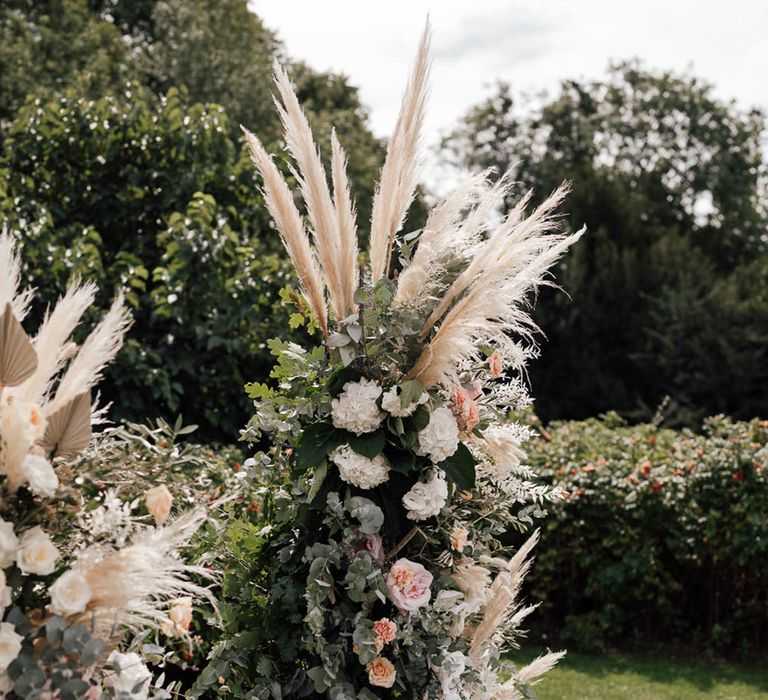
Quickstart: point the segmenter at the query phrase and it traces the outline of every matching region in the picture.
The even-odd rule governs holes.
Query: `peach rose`
[[[414,611],[427,605],[431,597],[430,587],[434,577],[421,564],[409,561],[408,559],[403,558],[396,561],[388,573],[386,580],[389,598],[397,608],[404,612]]]
[[[183,597],[173,600],[168,615],[168,620],[161,625],[163,633],[169,636],[179,636],[190,629],[193,614],[192,607],[192,598],[188,597]]]
[[[450,536],[451,548],[458,552],[462,552],[468,541],[468,532],[466,528],[460,524],[456,524],[453,528]]]
[[[488,361],[490,370],[491,377],[496,378],[501,378],[503,371],[503,358],[499,352],[494,352],[490,357]]]
[[[369,683],[374,686],[386,688],[391,688],[394,683],[396,675],[396,671],[392,663],[387,659],[383,657],[375,657],[367,666],[369,677]]]
[[[397,629],[396,624],[387,618],[382,618],[374,623],[373,630],[376,635],[377,639],[381,639],[384,644],[390,643],[395,640]]]
[[[160,485],[148,490],[145,495],[145,503],[148,511],[154,518],[156,524],[160,525],[168,518],[173,501],[173,496],[165,485]]]

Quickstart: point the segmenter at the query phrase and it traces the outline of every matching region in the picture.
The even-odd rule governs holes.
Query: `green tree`
[[[264,376],[270,366],[263,343],[288,321],[276,306],[279,288],[289,281],[283,263],[274,254],[280,243],[267,225],[263,205],[247,162],[230,138],[225,114],[219,106],[188,105],[183,94],[175,89],[158,102],[135,85],[123,94],[92,101],[74,96],[27,103],[8,132],[1,166],[6,215],[24,232],[28,280],[39,288],[42,302],[54,300],[71,276],[81,275],[98,281],[106,304],[115,287],[125,288],[137,320],[124,352],[109,373],[105,391],[106,399],[119,395],[118,416],[135,419],[183,412],[187,419],[201,422],[206,438],[230,436],[242,425],[249,405],[242,390],[245,381]]]
[[[731,311],[749,307],[748,289],[734,280],[748,274],[741,268],[766,255],[765,164],[763,160],[764,116],[757,110],[745,113],[713,96],[712,87],[688,76],[648,72],[634,62],[613,66],[606,81],[563,83],[560,93],[522,117],[508,85],[500,85],[493,97],[470,111],[445,144],[460,164],[513,170],[514,178],[542,198],[564,179],[573,181],[573,191],[566,204],[570,226],[588,225],[589,233],[564,260],[557,275],[571,297],[552,290],[543,291],[535,314],[549,339],[531,375],[543,417],[584,417],[613,408],[636,417],[648,417],[667,393],[675,400],[670,420],[694,424],[702,415],[723,410],[745,417],[768,412],[768,398],[739,392],[765,375],[764,320],[741,311],[737,322]]]

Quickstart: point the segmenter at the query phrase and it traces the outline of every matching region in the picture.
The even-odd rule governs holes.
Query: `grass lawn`
[[[539,700],[739,700],[768,699],[768,665],[763,665],[760,669],[710,662],[704,659],[678,659],[660,656],[619,654],[591,655],[569,653],[554,670],[547,674],[536,689]],[[522,664],[532,659],[536,653],[526,649],[512,659]]]

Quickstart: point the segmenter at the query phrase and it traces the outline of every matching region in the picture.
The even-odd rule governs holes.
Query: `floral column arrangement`
[[[512,647],[522,619],[532,610],[516,601],[536,535],[515,552],[497,538],[511,528],[524,529],[558,493],[535,483],[521,448],[529,433],[513,416],[530,403],[522,379],[536,329],[528,313],[530,297],[555,261],[581,234],[562,234],[554,213],[567,191],[563,186],[526,216],[529,192],[509,214],[498,215],[510,187],[509,175],[493,183],[488,172],[469,178],[431,211],[422,231],[399,235],[418,182],[420,133],[427,92],[429,30],[421,43],[373,202],[368,263],[360,267],[356,217],[345,170],[345,154],[335,133],[331,133],[331,174],[327,175],[287,73],[276,63],[277,106],[306,215],[298,208],[288,184],[255,135],[245,132],[269,210],[295,267],[301,288],[300,315],[323,341],[310,350],[289,342],[273,340],[276,386],[249,385],[257,409],[244,437],[271,444],[247,463],[260,515],[252,523],[234,522],[226,534],[230,557],[223,591],[230,621],[199,687],[218,686],[221,696],[272,698],[395,698],[495,699],[524,697],[530,682],[556,662],[559,654],[546,655],[524,669],[504,668],[502,655]]]

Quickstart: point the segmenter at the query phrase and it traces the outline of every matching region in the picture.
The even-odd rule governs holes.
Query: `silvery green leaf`
[[[349,336],[355,343],[359,343],[362,336],[362,328],[359,324],[355,323],[351,323],[346,327],[346,331]]]
[[[349,344],[351,342],[351,338],[347,334],[339,332],[334,332],[329,335],[327,339],[327,343],[329,347],[338,348],[342,347]]]
[[[384,516],[383,512],[378,506],[368,499],[360,496],[356,496],[347,500],[345,504],[351,516],[357,519],[360,523],[360,529],[363,534],[376,534],[384,523]]]

